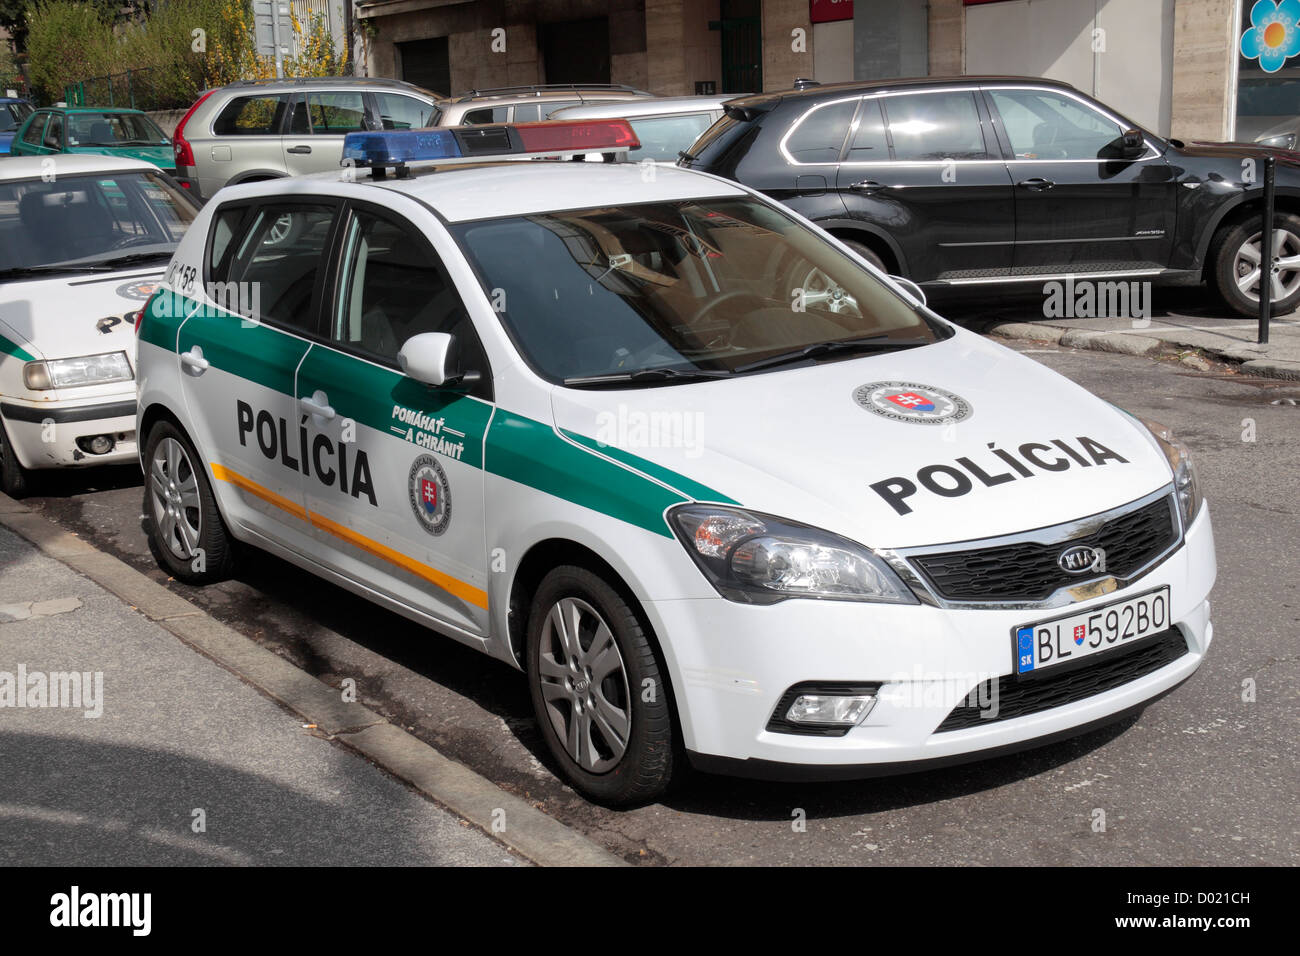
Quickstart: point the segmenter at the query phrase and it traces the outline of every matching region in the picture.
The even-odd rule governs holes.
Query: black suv
[[[681,157],[680,165],[728,177],[776,198],[839,237],[870,261],[931,289],[1038,281],[1059,277],[1090,278],[1207,279],[1241,315],[1258,312],[1263,156],[1277,156],[1272,299],[1278,313],[1300,305],[1300,154],[1242,144],[1194,146],[1152,135],[1064,82],[1018,77],[929,78],[828,85],[734,99],[724,104],[726,114]]]

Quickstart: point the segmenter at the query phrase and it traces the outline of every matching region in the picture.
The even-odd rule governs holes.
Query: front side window
[[[213,124],[213,133],[218,136],[255,135],[279,135],[284,113],[288,106],[289,95],[236,96],[223,108]]]
[[[629,159],[635,161],[646,159],[657,161],[677,161],[679,151],[687,150],[712,123],[712,114],[706,112],[660,117],[653,117],[629,120],[641,144],[640,148],[629,151]]]
[[[766,205],[743,197],[631,205],[478,221],[451,227],[515,343],[536,371],[554,381],[665,369],[723,374],[816,344],[878,336],[901,345],[934,341],[938,334],[911,305],[819,234]]]
[[[296,330],[311,330],[314,325],[314,291],[317,272],[325,267],[327,246],[337,209],[331,204],[271,203],[257,208],[233,255],[227,275],[227,281],[244,284],[250,293],[239,300],[255,306],[258,312],[247,317],[273,321]]]
[[[158,173],[134,172],[112,175],[58,176],[52,182],[34,181],[0,183],[0,277],[6,269],[100,266],[123,256],[156,255],[161,262],[169,258],[197,213],[190,199]]]
[[[14,132],[25,118],[33,112],[32,108],[24,103],[6,103],[0,105],[0,132]]]
[[[840,153],[858,105],[858,100],[848,100],[814,109],[805,115],[786,141],[786,149],[795,162],[803,164],[818,163],[835,163],[839,161]]]
[[[63,148],[63,117],[58,114],[52,114],[47,124],[44,136],[44,145],[48,148],[58,150]]]
[[[306,99],[313,135],[343,135],[349,132],[359,131],[365,129],[365,108],[362,94],[358,92],[322,92],[309,94]]]
[[[449,332],[461,343],[475,340],[463,302],[439,258],[412,229],[389,219],[360,209],[351,217],[344,240],[344,255],[337,306],[330,333],[331,340],[340,345],[391,362],[409,337],[424,332]]]
[[[1008,139],[1016,159],[1106,159],[1112,154],[1123,131],[1119,125],[1092,109],[1060,93],[1038,90],[991,90],[990,95],[1000,115]]]
[[[977,160],[993,158],[987,153],[974,93],[969,91],[946,91],[918,94],[897,95],[882,99],[894,148],[894,160],[901,161]]]
[[[41,145],[44,128],[49,114],[45,114],[37,113],[23,133],[21,138],[22,142],[29,145],[37,146]]]

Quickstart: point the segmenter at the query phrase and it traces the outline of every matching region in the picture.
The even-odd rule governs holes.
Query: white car
[[[108,157],[67,155],[55,157],[14,157],[0,164],[0,490],[15,497],[27,493],[37,470],[137,461],[134,322],[198,209],[175,184],[151,164]]]
[[[1217,574],[1210,518],[1185,449],[1163,428],[1143,423],[1028,358],[953,326],[794,212],[732,182],[669,167],[647,182],[636,164],[487,162],[492,156],[624,148],[631,130],[619,122],[352,134],[344,155],[363,170],[226,188],[211,200],[181,245],[139,328],[139,422],[150,538],[162,568],[200,584],[230,572],[233,540],[251,543],[526,672],[541,731],[559,769],[582,794],[613,805],[653,799],[681,764],[754,777],[841,778],[912,769],[1040,744],[1132,712],[1187,679],[1203,661],[1213,634],[1208,596]]]

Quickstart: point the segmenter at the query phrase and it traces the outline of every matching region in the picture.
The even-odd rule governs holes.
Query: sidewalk
[[[980,332],[1011,338],[1044,341],[1063,347],[1145,355],[1187,352],[1181,359],[1192,368],[1208,371],[1209,365],[1194,350],[1221,361],[1239,364],[1241,374],[1300,381],[1300,311],[1271,319],[1269,345],[1256,345],[1258,326],[1254,319],[1223,317],[1226,310],[1205,289],[1195,287],[1156,290],[1156,303],[1149,320],[1126,318],[1043,318],[1042,300],[1023,297],[981,315],[978,322],[969,323]]]
[[[0,527],[0,865],[185,865],[192,864],[381,865],[517,865],[524,860],[344,747],[316,736],[296,717],[99,586]],[[81,673],[82,695],[76,706],[50,706],[61,688],[50,672]],[[207,832],[193,831],[200,814]],[[65,697],[76,683],[63,683]]]

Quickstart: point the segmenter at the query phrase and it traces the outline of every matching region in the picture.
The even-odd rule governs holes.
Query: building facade
[[[797,77],[810,77],[822,82],[918,75],[1020,74],[1066,80],[1156,132],[1192,140],[1248,138],[1300,113],[1300,0],[362,0],[354,6],[354,60],[358,72],[406,79],[442,93],[537,83],[616,83],[670,96],[700,92],[741,93],[789,88]]]

